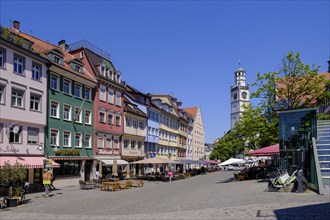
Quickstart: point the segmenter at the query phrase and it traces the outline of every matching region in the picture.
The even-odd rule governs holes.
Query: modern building
[[[204,136],[204,126],[202,118],[202,115],[200,107],[192,107],[190,108],[184,108],[183,110],[192,115],[193,119],[192,141],[193,150],[192,155],[192,159],[195,160],[203,160],[204,156],[204,143],[205,145]]]
[[[94,145],[96,146],[94,152],[96,161],[94,164],[93,169],[98,169],[100,163],[112,164],[113,160],[121,158],[122,140],[122,136],[124,132],[124,119],[123,96],[125,89],[125,83],[121,78],[121,72],[116,69],[110,59],[110,55],[87,41],[83,40],[70,45],[70,53],[82,62],[87,70],[96,78],[97,84],[94,101],[94,110],[95,114],[94,121],[94,127],[95,129],[93,134],[95,137]],[[101,173],[110,172],[105,170]]]
[[[232,85],[231,88],[231,128],[233,128],[238,121],[239,121],[240,117],[244,110],[244,105],[249,105],[250,101],[250,94],[249,87],[246,83],[246,71],[241,67],[240,67],[235,71],[234,76],[235,78],[233,87]]]
[[[48,60],[36,53],[33,49],[33,42],[25,38],[20,36],[20,22],[14,21],[14,29],[0,28],[0,111],[0,166],[3,166],[6,161],[12,165],[18,162],[28,167],[28,176],[27,180],[31,183],[38,183],[42,180],[41,175],[43,166],[44,154],[43,150],[45,134],[45,129],[47,122],[47,78]]]

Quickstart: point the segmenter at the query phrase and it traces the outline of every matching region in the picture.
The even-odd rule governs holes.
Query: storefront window
[[[60,164],[60,168],[58,168],[54,169],[54,174],[56,177],[61,176],[80,176],[81,161],[79,160],[68,160],[60,161],[62,160],[57,160],[56,163]]]

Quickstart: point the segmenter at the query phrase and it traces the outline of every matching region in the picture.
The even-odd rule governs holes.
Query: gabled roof
[[[84,67],[82,73],[78,72],[71,68],[72,67],[68,64],[71,62],[75,59],[76,59],[74,56],[69,53],[65,51],[60,47],[44,41],[40,39],[20,31],[18,32],[13,29],[10,31],[19,36],[32,42],[34,42],[33,43],[32,47],[35,52],[40,53],[41,56],[49,60],[53,65],[61,68],[73,74],[93,82],[96,83],[96,80],[91,73],[89,73]],[[64,55],[63,59],[64,59],[63,65],[61,65],[52,61],[47,55],[51,50],[56,50],[62,52],[60,53]]]
[[[198,107],[192,107],[188,108],[183,108],[183,110],[190,114],[193,118],[193,120],[196,116],[197,110],[198,112]]]
[[[129,112],[133,114],[135,114],[139,116],[147,118],[147,115],[142,111],[138,108],[138,105],[131,102],[125,97],[124,98],[124,103],[130,104],[128,105],[124,105],[124,110],[125,112]],[[135,107],[136,107],[136,109],[132,108],[131,105]]]

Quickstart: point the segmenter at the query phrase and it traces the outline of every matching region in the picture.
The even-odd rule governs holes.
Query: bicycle
[[[262,182],[270,179],[282,174],[282,173],[278,168],[277,171],[271,171],[270,169],[266,168],[265,169],[256,175],[256,178],[257,182]]]
[[[19,204],[23,204],[25,200],[26,196],[27,192],[28,194],[29,182],[25,182],[24,186],[21,193],[20,192]]]

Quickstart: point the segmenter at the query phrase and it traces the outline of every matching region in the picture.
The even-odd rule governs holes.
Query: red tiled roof
[[[96,82],[96,80],[92,75],[92,74],[88,72],[84,67],[83,69],[83,73],[78,72],[72,69],[70,65],[69,64],[72,60],[76,59],[74,56],[69,53],[65,51],[60,47],[44,41],[35,37],[20,31],[20,32],[14,31],[16,30],[11,30],[11,32],[30,41],[34,43],[32,46],[33,50],[37,53],[40,53],[41,56],[47,59],[53,63],[52,64],[64,69],[76,75],[84,78],[93,82]],[[49,58],[47,55],[49,52],[53,50],[54,49],[59,50],[64,56],[64,65],[62,65],[52,62]]]
[[[189,108],[183,108],[183,110],[190,114],[190,116],[191,114],[194,119],[196,116],[196,112],[197,114],[198,107],[193,107]]]

